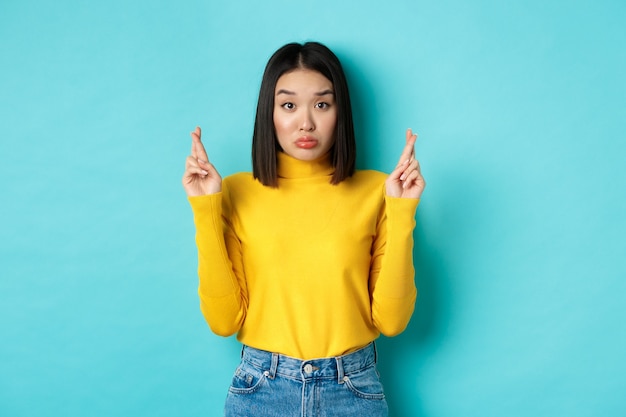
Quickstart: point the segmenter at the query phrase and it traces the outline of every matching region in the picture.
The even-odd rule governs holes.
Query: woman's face
[[[296,69],[281,76],[276,84],[273,120],[278,141],[283,151],[290,156],[300,160],[314,160],[326,154],[331,148],[334,143],[337,114],[333,84],[319,72],[305,69]]]

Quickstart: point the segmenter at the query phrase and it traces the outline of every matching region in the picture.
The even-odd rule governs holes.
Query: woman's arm
[[[413,312],[417,291],[414,280],[415,272],[413,262],[413,232],[415,225],[415,213],[419,200],[415,199],[390,197],[386,195],[385,200],[384,211],[379,217],[376,236],[374,240],[372,262],[370,270],[370,285],[372,320],[381,333],[387,336],[394,336],[400,333],[406,328]]]
[[[241,259],[241,248],[239,240],[233,230],[227,196],[223,192],[212,195],[188,198],[193,210],[196,229],[196,242],[198,249],[198,264],[199,286],[198,291],[201,309],[206,321],[214,333],[223,336],[229,336],[237,332],[241,327],[245,318],[247,303],[247,292]]]
[[[374,242],[372,264],[370,272],[370,291],[372,299],[372,319],[377,328],[387,336],[397,335],[405,329],[413,312],[417,293],[414,281],[413,248],[413,232],[415,225],[415,212],[426,183],[421,175],[419,163],[415,158],[414,145],[417,137],[409,128],[406,133],[406,143],[396,167],[385,182],[385,199],[384,212],[380,214],[377,226],[377,234]]]
[[[199,293],[201,308],[206,321],[215,333],[224,336],[232,335],[238,331],[244,321],[247,302],[245,282],[241,265],[241,252],[240,245],[232,226],[230,205],[227,197],[222,191],[222,178],[210,161],[201,140],[201,132],[199,126],[191,133],[192,139],[191,155],[186,159],[186,167],[182,182],[193,210],[196,229],[196,242],[198,249],[198,257]]]

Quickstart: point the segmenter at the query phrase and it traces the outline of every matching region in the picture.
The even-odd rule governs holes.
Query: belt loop
[[[241,354],[240,353],[241,358],[243,358],[245,349],[246,346],[244,345],[242,345]]]
[[[280,356],[276,353],[272,353],[271,364],[271,366],[269,372],[269,378],[274,379],[276,375],[279,357]]]
[[[374,341],[372,342],[374,353],[374,363],[377,363],[377,353],[376,344]]]
[[[337,366],[338,384],[343,384],[344,382],[344,370],[342,362],[342,358],[343,357],[339,356],[335,358]]]

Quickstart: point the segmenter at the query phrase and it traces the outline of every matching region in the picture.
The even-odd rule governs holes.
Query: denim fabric
[[[245,417],[249,416],[262,417],[345,417],[349,416],[368,417],[388,417],[388,408],[376,368],[376,354],[375,347],[372,343],[358,351],[342,356],[304,361],[286,356],[244,346],[242,353],[242,360],[234,375],[228,394],[225,407],[225,416]]]

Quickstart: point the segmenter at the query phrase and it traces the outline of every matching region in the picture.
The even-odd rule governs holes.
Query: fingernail
[[[202,172],[202,174],[206,176],[208,173],[208,172],[204,170],[200,171]]]

